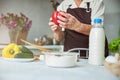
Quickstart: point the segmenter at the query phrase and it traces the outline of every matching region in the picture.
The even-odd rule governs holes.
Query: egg
[[[109,56],[107,57],[106,57],[105,61],[109,63],[115,63],[119,61],[113,56]]]

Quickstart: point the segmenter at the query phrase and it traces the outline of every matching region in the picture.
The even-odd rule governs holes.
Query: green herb
[[[120,52],[120,38],[118,38],[113,40],[109,43],[109,47],[108,45],[110,51],[114,53],[118,52],[119,54]]]

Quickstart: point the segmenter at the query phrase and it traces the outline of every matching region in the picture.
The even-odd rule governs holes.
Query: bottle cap
[[[94,21],[94,23],[102,23],[102,19],[98,18],[95,18]]]

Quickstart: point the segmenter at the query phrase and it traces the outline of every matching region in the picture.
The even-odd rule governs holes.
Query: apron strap
[[[67,6],[69,7],[67,8],[69,8],[73,5],[71,4]]]
[[[90,12],[91,11],[90,8],[90,2],[86,2],[87,6],[86,12]]]

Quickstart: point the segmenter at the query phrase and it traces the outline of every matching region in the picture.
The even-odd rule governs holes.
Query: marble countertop
[[[0,80],[120,80],[120,78],[107,71],[104,67],[105,66],[95,66],[88,64],[87,59],[80,59],[80,62],[77,63],[76,67],[68,68],[55,68],[46,66],[45,62],[44,61],[44,60],[32,62],[21,62],[5,60],[1,57],[0,58]]]

